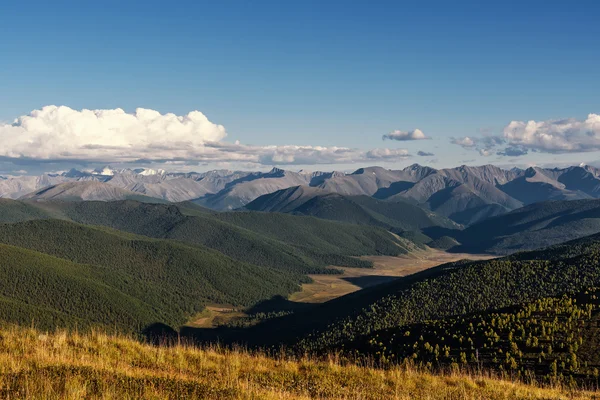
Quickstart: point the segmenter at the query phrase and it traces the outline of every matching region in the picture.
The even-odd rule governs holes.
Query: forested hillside
[[[187,245],[173,241],[152,239],[108,229],[85,226],[66,221],[47,219],[0,225],[0,241],[2,245],[0,291],[1,298],[0,317],[5,321],[28,324],[35,322],[36,326],[48,329],[64,326],[70,327],[96,325],[113,326],[126,331],[138,331],[148,325],[157,322],[178,326],[194,313],[200,311],[206,303],[219,303],[249,305],[276,295],[286,295],[299,289],[299,283],[309,280],[303,275],[240,262],[205,247]]]
[[[256,211],[281,212],[297,215],[313,216],[318,218],[355,224],[381,227],[407,237],[415,238],[421,236],[420,242],[429,243],[433,239],[422,234],[424,230],[434,233],[445,230],[460,230],[462,226],[444,217],[402,200],[393,202],[380,200],[367,196],[351,196],[328,192],[315,188],[299,186],[282,190],[262,196],[247,205],[246,209]]]
[[[586,246],[578,246],[577,241],[553,251],[552,247],[547,254],[531,253],[521,253],[517,256],[468,263],[460,262],[440,266],[393,282],[385,287],[357,296],[359,306],[347,312],[335,322],[319,329],[317,333],[303,340],[303,346],[315,349],[320,347],[336,346],[380,330],[443,317],[511,306],[545,297],[577,292],[600,284],[600,234],[584,240]],[[331,302],[334,309],[343,309],[344,298]]]
[[[318,352],[325,350],[348,348],[348,344],[386,329],[403,327],[415,323],[512,306],[546,297],[559,296],[566,293],[575,293],[600,284],[600,234],[542,251],[516,254],[508,257],[483,261],[461,261],[443,265],[384,284],[371,287],[283,317],[265,322],[247,330],[228,337],[228,332],[221,332],[223,338],[235,341],[235,336],[254,344],[276,344],[282,342],[293,344],[301,351]],[[264,333],[277,330],[277,337],[273,340]]]
[[[147,204],[134,201],[112,202],[51,202],[27,203],[34,207],[42,207],[48,213],[80,223],[105,226],[124,231],[151,237],[178,240],[189,244],[207,246],[240,261],[303,273],[326,273],[335,272],[325,267],[332,265],[340,265],[360,267],[370,267],[370,263],[358,259],[353,256],[374,254],[397,255],[410,251],[414,246],[411,242],[398,238],[381,228],[356,226],[311,218],[277,214],[227,213],[205,213],[202,208],[185,203],[180,208],[176,205]]]
[[[491,218],[469,227],[461,232],[454,232],[455,236],[462,245],[453,250],[455,251],[480,252],[487,252],[495,254],[508,254],[518,251],[542,248],[600,232],[600,200],[592,200],[558,201],[549,201],[530,205],[516,210],[509,213]]]
[[[380,228],[337,223],[313,218],[261,213],[214,213],[190,203],[175,205],[147,204],[134,201],[106,202],[28,201],[1,200],[0,206],[0,244],[9,245],[5,252],[18,252],[19,257],[6,256],[3,260],[6,288],[1,293],[5,306],[0,314],[5,320],[22,323],[35,319],[40,327],[112,324],[124,330],[137,331],[148,324],[159,322],[178,327],[209,303],[249,306],[276,296],[286,296],[300,288],[299,284],[310,281],[306,273],[341,273],[329,265],[370,267],[371,263],[354,257],[367,254],[384,254],[395,255],[408,252],[415,246]],[[25,295],[47,280],[55,282],[53,304],[40,303],[41,297],[27,302]],[[77,302],[69,298],[74,287],[81,292],[81,298],[96,298],[80,311],[69,307]],[[20,283],[16,292],[8,289],[15,286],[14,279],[23,268],[34,269],[27,273],[36,278]],[[94,272],[88,277],[91,272],[61,273],[64,269]],[[41,268],[45,264],[39,259],[48,260],[53,267]],[[81,273],[88,278],[72,283]],[[42,313],[39,307],[46,307],[50,312]],[[45,296],[51,296],[50,292],[42,290]],[[111,302],[102,299],[111,295]]]
[[[559,381],[570,383],[575,381],[585,385],[598,384],[600,361],[598,350],[600,289],[590,288],[578,293],[566,294],[560,297],[541,298],[535,301],[503,309],[463,315],[385,330],[364,336],[347,345],[352,356],[363,354],[376,357],[382,365],[410,361],[433,369],[460,365],[504,372],[523,379],[534,379],[548,383]]]

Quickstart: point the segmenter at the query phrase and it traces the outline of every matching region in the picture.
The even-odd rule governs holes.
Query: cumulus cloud
[[[458,145],[464,148],[471,148],[475,147],[476,143],[474,139],[470,137],[466,136],[465,137],[459,138],[451,138],[451,143]]]
[[[229,159],[236,161],[252,162],[267,165],[301,165],[343,163],[351,163],[372,160],[401,160],[410,156],[406,149],[376,149],[365,151],[344,147],[298,146],[294,145],[274,146],[258,146],[246,145],[238,143],[211,142],[206,144],[207,148],[217,149],[215,156],[221,159]]]
[[[126,113],[123,109],[105,110],[76,110],[63,106],[46,106],[27,115],[19,117],[11,125],[0,125],[0,155],[12,158],[26,158],[47,160],[54,159],[102,159],[127,160],[161,152],[168,157],[183,156],[192,149],[202,146],[205,141],[223,139],[226,135],[225,127],[210,122],[206,116],[198,111],[191,112],[184,116],[177,116],[173,114],[161,114],[157,111],[139,108],[133,113]]]
[[[573,118],[557,120],[535,121],[512,121],[504,128],[501,136],[466,137],[458,138],[451,138],[451,142],[466,149],[477,150],[482,155],[488,155],[492,153],[492,149],[501,145],[506,145],[505,149],[496,151],[496,155],[513,157],[525,155],[529,152],[540,152],[557,154],[596,151],[600,150],[600,114],[591,113],[584,121]]]
[[[451,143],[458,145],[466,149],[488,150],[504,142],[503,138],[495,136],[491,136],[473,137],[466,136],[464,137],[454,138],[454,137],[450,139]]]
[[[419,156],[434,156],[434,153],[422,151],[418,151],[417,154]]]
[[[410,131],[395,130],[387,134],[383,135],[383,140],[389,139],[390,140],[402,141],[423,140],[430,139],[419,129],[415,129]]]
[[[406,149],[396,149],[380,148],[371,150],[366,153],[366,158],[369,160],[396,160],[411,157]]]
[[[400,160],[409,156],[406,150],[376,149],[368,151],[343,147],[301,146],[290,145],[276,146],[256,146],[222,141],[227,135],[225,128],[212,122],[200,111],[193,111],[185,115],[163,114],[153,110],[139,108],[133,113],[128,113],[121,109],[107,110],[76,110],[63,106],[47,106],[18,118],[11,124],[0,124],[0,159],[17,164],[71,162],[86,163],[243,163],[269,165],[301,165],[351,163],[372,160]]]
[[[488,149],[480,149],[478,150],[480,155],[486,157],[492,155],[492,152]]]
[[[581,121],[573,118],[560,120],[536,121],[512,121],[504,128],[503,135],[506,140],[512,145],[517,145],[529,149],[533,149],[544,152],[553,153],[561,153],[595,151],[600,149],[600,114],[589,114],[586,120]]]

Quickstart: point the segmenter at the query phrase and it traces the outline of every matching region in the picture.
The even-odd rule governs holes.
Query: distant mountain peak
[[[275,167],[274,167],[266,174],[268,175],[272,175],[281,176],[285,175],[286,171],[282,169]]]
[[[426,168],[417,163],[413,163],[413,164],[407,167],[407,169],[414,170],[418,170],[424,168]]]
[[[97,168],[92,171],[92,174],[97,175],[112,176],[119,171],[115,169],[108,165],[105,165],[107,166]]]
[[[389,171],[391,170],[382,167],[376,166],[371,166],[369,167],[359,168],[351,174],[349,175],[359,175],[367,173],[376,174],[379,172],[385,171]]]
[[[74,168],[71,168],[70,170],[62,174],[62,176],[69,178],[78,178],[88,176],[92,175],[91,174],[87,172],[83,172]]]
[[[162,169],[138,168],[140,169],[134,169],[133,172],[139,175],[145,176],[158,175],[162,175],[166,174],[166,171]]]

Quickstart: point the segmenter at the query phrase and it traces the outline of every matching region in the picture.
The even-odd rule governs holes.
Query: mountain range
[[[475,167],[463,166],[446,169],[436,169],[415,164],[400,170],[391,170],[378,167],[361,168],[351,173],[335,172],[295,172],[274,168],[268,172],[251,172],[218,170],[201,173],[168,173],[161,170],[141,169],[116,169],[105,167],[90,171],[73,170],[57,174],[44,174],[40,176],[17,176],[0,178],[0,197],[38,199],[122,200],[139,195],[138,199],[151,202],[155,199],[171,202],[190,201],[214,210],[232,210],[247,207],[251,210],[305,213],[315,215],[321,212],[315,204],[332,192],[348,199],[364,196],[386,203],[412,204],[463,225],[469,225],[537,202],[551,200],[572,200],[600,198],[600,170],[591,166],[577,166],[551,169],[535,167],[506,170],[490,165]],[[291,188],[300,188],[292,192],[279,192]],[[303,205],[311,210],[297,209]]]
[[[313,187],[304,186],[295,190],[279,191],[260,197],[246,205],[249,210],[306,213],[305,208],[310,208],[311,215],[318,213],[314,205],[334,193],[349,198],[363,196],[389,203],[410,203],[450,219],[459,224],[468,225],[505,213],[536,202],[551,200],[594,199],[600,196],[600,186],[599,170],[590,166],[578,166],[561,169],[547,169],[532,167],[525,170],[518,169],[506,170],[490,165],[475,167],[462,166],[457,168],[436,170],[432,168],[413,165],[402,170],[394,171],[378,167],[362,168],[351,174],[334,176]]]

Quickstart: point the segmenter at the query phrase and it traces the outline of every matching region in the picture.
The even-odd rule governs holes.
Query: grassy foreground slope
[[[174,326],[184,323],[188,316],[201,310],[207,302],[249,305],[276,295],[286,295],[298,289],[300,283],[308,280],[303,275],[242,263],[213,250],[167,240],[155,239],[112,230],[104,227],[90,227],[63,220],[47,219],[0,225],[0,320],[29,324],[33,321],[40,327],[67,327],[95,325],[114,326],[121,330],[136,331],[151,323],[160,322]]]
[[[465,374],[433,375],[408,368],[394,368],[383,370],[353,365],[340,365],[333,357],[328,361],[276,359],[246,352],[181,346],[155,347],[124,337],[95,333],[85,335],[61,332],[47,334],[32,329],[5,327],[0,330],[0,397],[8,399],[27,398],[62,399],[130,399],[145,398],[162,399],[185,398],[220,399],[403,399],[535,399],[593,399],[594,393],[568,390],[560,387],[542,388],[482,376]]]

